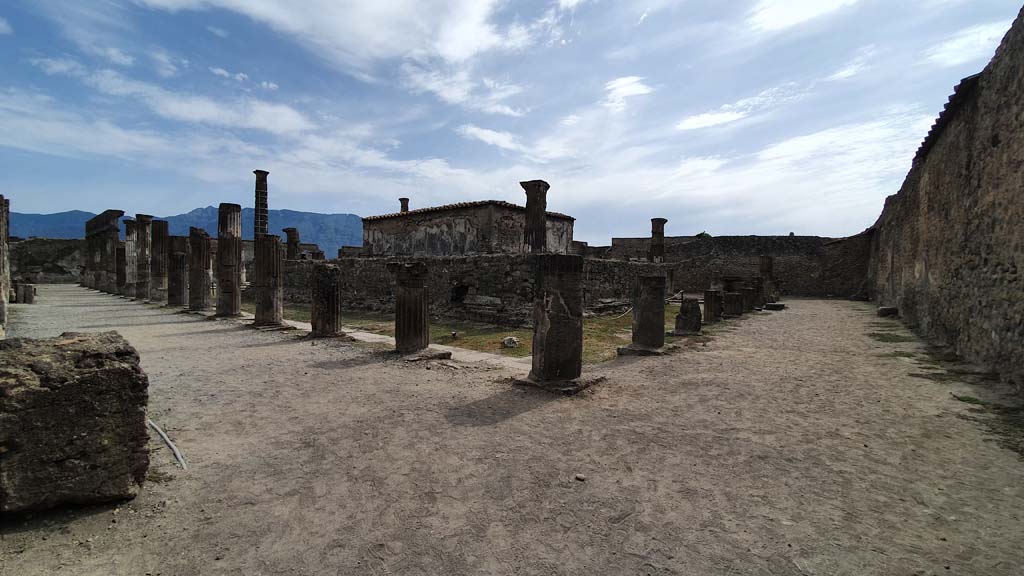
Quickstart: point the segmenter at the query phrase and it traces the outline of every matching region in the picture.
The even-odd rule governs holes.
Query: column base
[[[772,311],[781,311],[786,309],[786,305],[782,303],[766,303],[763,310]]]
[[[444,351],[427,349],[423,349],[412,352],[403,352],[396,350],[394,352],[402,357],[403,360],[407,362],[416,362],[434,360],[449,360],[453,357],[451,351]]]
[[[617,354],[620,356],[661,356],[665,354],[666,350],[664,347],[660,348],[654,348],[636,345],[631,344],[632,345],[617,348]]]
[[[545,391],[570,395],[575,394],[590,387],[606,380],[604,376],[583,376],[569,380],[539,380],[529,376],[525,378],[518,378],[512,379],[512,383],[517,386],[527,386],[541,389]]]

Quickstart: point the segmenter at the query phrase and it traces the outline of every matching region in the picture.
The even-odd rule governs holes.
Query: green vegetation
[[[950,393],[955,399],[966,403],[978,405],[986,405],[986,402],[975,397],[967,395],[961,396],[954,393]]]

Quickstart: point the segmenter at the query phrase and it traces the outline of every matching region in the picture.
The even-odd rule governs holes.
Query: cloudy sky
[[[612,236],[649,235],[651,216],[668,217],[667,234],[848,234],[860,231],[875,221],[885,197],[898,189],[922,138],[959,79],[982,69],[1021,8],[1020,0],[302,0],[6,0],[0,6],[0,184],[16,212],[99,211],[110,207],[165,216],[224,201],[252,206],[253,168],[270,169],[271,207],[368,215],[396,211],[398,196],[411,196],[413,207],[488,198],[525,202],[518,181],[539,178],[550,181],[549,208],[577,216],[576,238],[603,245]]]

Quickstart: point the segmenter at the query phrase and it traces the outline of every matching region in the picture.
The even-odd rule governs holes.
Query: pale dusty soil
[[[878,320],[869,304],[795,299],[788,311],[745,318],[707,343],[664,357],[614,361],[590,371],[609,377],[606,383],[575,398],[557,397],[508,385],[513,368],[454,363],[406,364],[364,344],[303,341],[298,333],[260,333],[233,321],[213,321],[128,302],[75,287],[43,287],[36,307],[15,307],[14,334],[54,335],[65,330],[117,330],[138,348],[151,381],[150,416],[164,427],[187,456],[191,469],[182,472],[154,435],[151,480],[134,502],[4,520],[0,554],[2,575],[225,574],[642,574],[882,575],[941,574],[1016,575],[1024,573],[1024,460],[999,444],[983,423],[965,419],[973,406],[953,399],[950,391],[993,399],[1001,389],[910,377],[927,369],[911,359],[877,356],[894,350],[921,351],[921,343],[885,344],[866,337]]]

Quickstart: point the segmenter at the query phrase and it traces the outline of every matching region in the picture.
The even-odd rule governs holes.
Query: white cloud
[[[0,35],[8,35],[13,33],[13,30],[8,21],[0,16]]]
[[[228,79],[233,79],[239,82],[243,82],[248,80],[248,76],[243,73],[232,73],[223,68],[219,67],[210,67],[209,71],[215,75]]]
[[[260,82],[260,87],[266,90],[275,91],[279,89],[279,85],[273,82],[265,81]]]
[[[756,30],[767,32],[774,32],[786,29],[825,16],[833,14],[838,11],[858,4],[862,0],[759,0],[748,15],[748,23]]]
[[[135,57],[122,46],[125,36],[130,36],[134,30],[123,4],[109,0],[98,2],[67,2],[59,0],[38,0],[32,5],[57,24],[65,36],[75,44],[83,53],[102,58],[118,66],[127,67],[134,65]]]
[[[206,30],[212,34],[221,38],[229,38],[229,33],[222,28],[214,26],[207,26]]]
[[[756,114],[764,113],[785,103],[801,99],[806,95],[792,82],[763,91],[755,96],[742,99],[732,104],[723,105],[719,109],[705,112],[686,117],[676,125],[676,130],[694,130],[729,124]]]
[[[39,68],[49,75],[57,75],[80,76],[85,74],[86,70],[79,62],[65,58],[35,58],[28,61]]]
[[[474,139],[505,150],[520,152],[524,152],[525,149],[515,136],[508,132],[503,132],[495,131],[483,128],[470,124],[466,124],[459,127],[456,132],[469,139]]]
[[[642,82],[643,78],[635,76],[629,76],[615,79],[606,83],[605,88],[607,94],[604,103],[607,108],[615,112],[620,112],[626,108],[626,102],[627,98],[651,93],[654,90]]]
[[[503,101],[524,92],[521,86],[484,77],[480,83],[475,80],[470,68],[460,64],[450,65],[439,62],[419,62],[411,58],[401,66],[403,80],[407,88],[416,93],[431,92],[444,102],[487,113],[517,117],[525,112],[510,106]]]
[[[169,78],[178,75],[181,67],[187,67],[189,63],[188,59],[177,58],[162,50],[158,50],[151,53],[150,56],[154,63],[158,75],[164,78]]]
[[[827,80],[837,81],[852,78],[871,68],[868,63],[872,57],[875,51],[875,46],[867,46],[859,50],[857,56],[834,73],[827,78]]]
[[[1010,22],[994,22],[974,26],[961,30],[951,37],[929,49],[925,54],[925,60],[932,64],[945,67],[955,66],[983,59],[991,58],[996,48],[1010,26]]]

